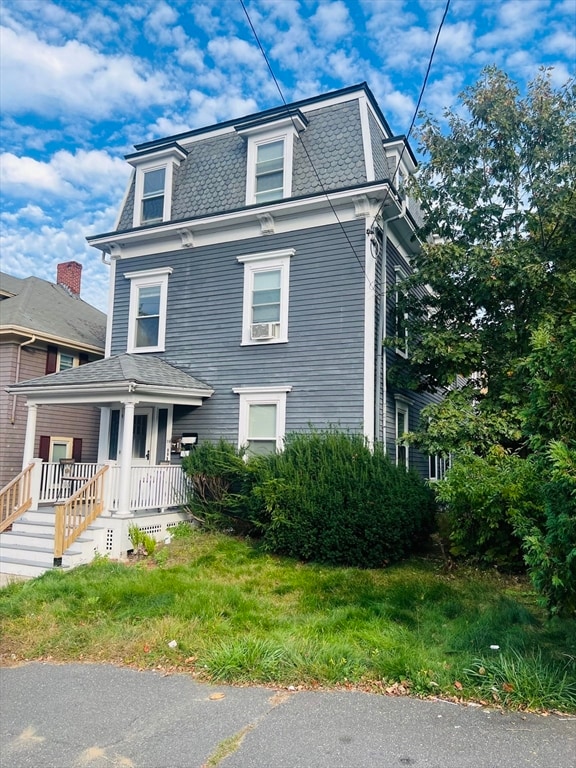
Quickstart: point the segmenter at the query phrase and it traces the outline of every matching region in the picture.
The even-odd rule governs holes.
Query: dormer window
[[[141,218],[141,223],[146,224],[158,222],[163,220],[164,207],[165,187],[166,167],[144,171]]]
[[[174,168],[179,166],[180,162],[186,158],[187,152],[175,142],[172,144],[144,150],[126,158],[136,171],[135,180],[135,192],[133,222],[134,227],[169,221],[171,217],[173,177]]]
[[[255,202],[265,202],[284,198],[284,139],[257,144],[256,149],[255,182]]]
[[[293,146],[295,137],[306,127],[307,119],[299,112],[295,112],[288,117],[285,112],[279,115],[236,126],[236,131],[247,140],[246,204],[249,205],[276,201],[290,197],[292,193]]]

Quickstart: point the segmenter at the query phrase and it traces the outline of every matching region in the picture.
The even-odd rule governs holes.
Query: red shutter
[[[41,436],[39,444],[39,457],[44,461],[48,462],[50,457],[50,436]]]
[[[57,366],[57,359],[58,351],[57,347],[53,346],[48,346],[47,349],[46,365],[45,374],[50,374],[56,372]]]
[[[73,442],[72,457],[76,462],[81,462],[82,458],[82,438],[73,438]]]

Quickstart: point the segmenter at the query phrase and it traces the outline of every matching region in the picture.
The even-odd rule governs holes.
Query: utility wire
[[[351,240],[346,231],[328,194],[316,169],[306,146],[305,142],[301,138],[301,144],[322,191],[356,259],[366,279],[369,283],[371,288],[374,288],[365,271],[364,265],[358,255]],[[295,119],[291,113],[282,91],[266,54],[254,27],[243,0],[239,0],[245,14],[253,34],[275,84],[281,99],[285,107],[295,129],[297,130]]]
[[[392,178],[395,179],[405,151],[408,140],[415,124],[426,87],[434,56],[445,20],[447,16],[451,0],[446,0],[444,11],[435,38],[434,44],[429,58],[425,75],[420,91],[416,107],[397,163]],[[300,141],[322,191],[364,275],[374,291],[375,287],[368,278],[364,266],[339,217],[316,169],[304,141]],[[280,96],[281,100],[297,132],[297,127],[293,116],[284,97],[283,93],[259,38],[243,0],[239,0],[252,32]],[[370,229],[372,229],[378,217],[381,213],[389,196],[389,189],[386,194],[374,218]]]
[[[393,180],[394,180],[402,161],[403,156],[417,117],[426,87],[431,69],[435,52],[438,44],[439,38],[447,16],[451,0],[446,0],[446,4],[444,10],[436,35],[432,50],[430,54],[424,79],[421,87],[419,96],[406,137],[406,141],[402,145],[402,149],[393,174]],[[389,195],[388,191],[378,210],[373,220],[371,228],[372,229],[378,217],[382,211]]]

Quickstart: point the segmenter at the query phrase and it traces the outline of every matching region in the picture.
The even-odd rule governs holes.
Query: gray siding
[[[239,398],[231,388],[245,386],[290,385],[294,389],[287,395],[287,431],[305,429],[311,424],[322,426],[335,423],[347,429],[362,429],[363,390],[364,274],[339,225],[330,226],[154,256],[138,257],[138,270],[145,270],[164,265],[174,268],[169,280],[166,350],[161,356],[211,385],[216,392],[202,407],[185,417],[186,428],[199,432],[201,438],[224,436],[233,440],[237,439]],[[290,267],[289,341],[285,344],[241,347],[243,286],[243,266],[237,262],[237,255],[275,250],[286,247],[295,248]],[[134,269],[133,261],[118,262],[116,288],[112,355],[126,351],[129,294],[130,286],[123,273]],[[343,225],[359,256],[364,254],[365,223],[361,220]]]
[[[387,440],[386,449],[390,456],[394,458],[396,447],[395,441],[396,427],[395,419],[396,405],[395,395],[399,395],[408,406],[409,430],[414,431],[419,427],[421,410],[427,405],[440,400],[442,395],[438,394],[393,388],[389,383],[387,387],[386,398],[386,432]],[[387,256],[387,275],[388,287],[387,310],[387,325],[390,335],[393,335],[395,324],[395,311],[394,291],[396,275],[395,267],[400,266],[406,273],[409,268],[405,260],[393,244],[388,241]],[[409,460],[410,468],[419,472],[422,476],[427,477],[429,469],[428,456],[410,445],[409,452]],[[397,354],[393,348],[386,350],[388,372],[398,358]],[[409,337],[408,344],[408,352],[410,355],[410,346],[417,342]]]

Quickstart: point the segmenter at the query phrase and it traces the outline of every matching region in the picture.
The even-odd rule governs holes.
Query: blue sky
[[[280,105],[281,99],[238,0],[1,0],[0,95],[2,137],[0,175],[2,201],[0,254],[2,270],[23,278],[31,274],[54,281],[58,262],[74,259],[84,264],[82,297],[105,311],[107,304],[108,267],[101,263],[99,252],[87,246],[85,236],[112,231],[130,170],[123,158],[138,143]],[[394,132],[403,134],[408,130],[446,0],[245,0],[246,6],[285,98],[289,102],[367,80]],[[423,101],[424,108],[440,117],[445,107],[453,105],[463,87],[475,81],[485,64],[497,64],[524,87],[542,65],[554,66],[553,82],[560,87],[576,70],[576,0],[451,0]]]

